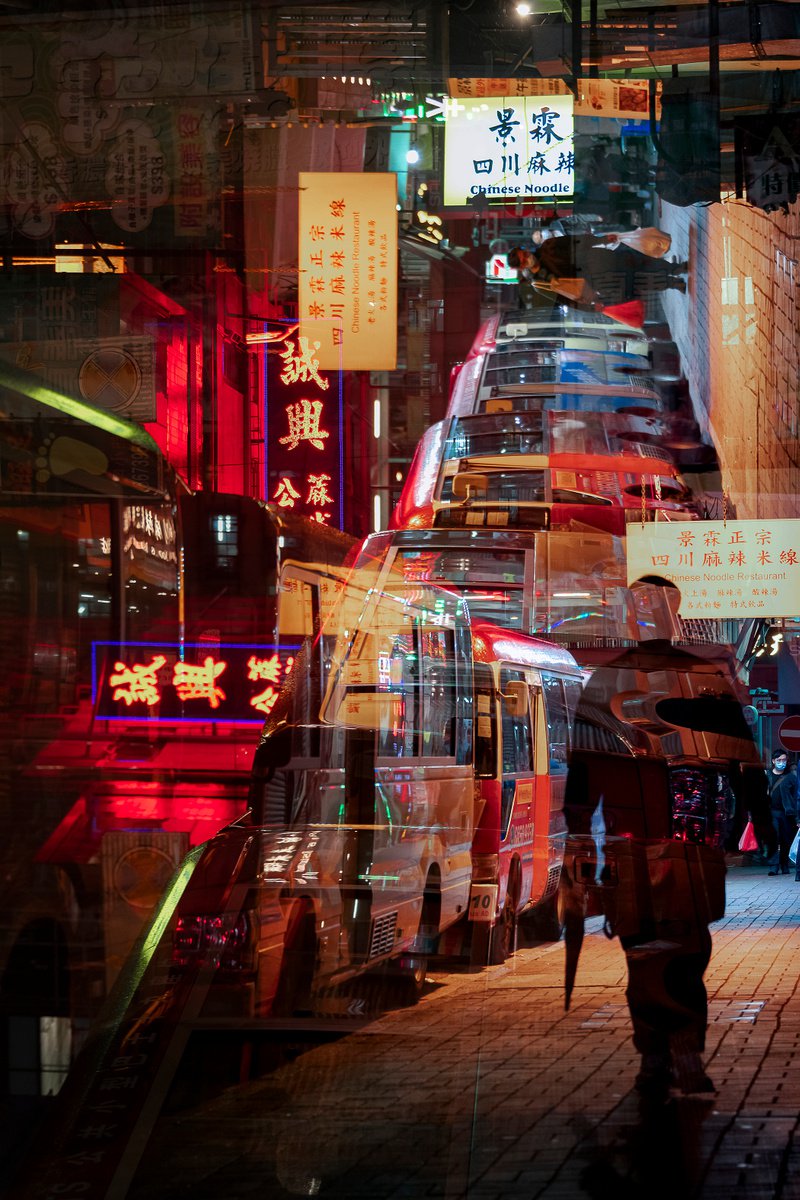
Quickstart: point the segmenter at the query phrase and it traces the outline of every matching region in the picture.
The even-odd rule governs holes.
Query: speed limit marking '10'
[[[800,751],[800,715],[792,715],[783,720],[780,725],[778,731],[778,738],[782,746],[789,751]]]
[[[470,921],[487,922],[493,922],[495,918],[499,889],[498,884],[472,884],[470,893],[469,910],[469,917]]]

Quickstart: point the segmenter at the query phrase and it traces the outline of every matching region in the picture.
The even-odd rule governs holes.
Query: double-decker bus
[[[602,313],[571,309],[566,306],[554,305],[552,309],[535,313],[531,311],[507,312],[493,316],[482,324],[472,344],[470,355],[527,346],[542,340],[555,340],[562,342],[562,348],[576,350],[582,349],[628,353],[648,359],[650,355],[650,344],[641,329],[625,325]]]
[[[655,509],[663,519],[692,519],[695,515],[688,490],[667,453],[660,454],[654,446],[613,438],[597,426],[564,420],[567,414],[517,413],[511,412],[452,419],[430,427],[419,444],[392,522],[395,527],[481,526],[551,529],[591,527],[622,536],[628,519],[651,519]]]
[[[551,409],[653,415],[664,412],[664,405],[653,381],[645,375],[628,371],[627,375],[614,371],[609,379],[609,365],[597,351],[593,360],[580,355],[570,360],[560,349],[540,349],[521,356],[522,362],[497,357],[493,354],[480,354],[466,360],[453,383],[446,416],[465,416],[509,409],[516,411]],[[622,366],[631,367],[623,358]]]

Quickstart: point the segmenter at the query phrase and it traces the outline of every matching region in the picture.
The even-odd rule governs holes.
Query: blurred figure
[[[507,256],[508,265],[521,272],[536,286],[548,287],[562,295],[563,282],[582,281],[584,286],[580,295],[574,294],[573,298],[588,306],[598,308],[648,296],[672,288],[686,292],[686,282],[683,276],[688,269],[688,262],[673,263],[644,254],[625,244],[620,244],[618,234],[567,234],[545,240],[533,250],[514,246]],[[605,247],[616,247],[612,252]]]
[[[768,860],[768,876],[789,874],[789,852],[795,833],[797,822],[797,779],[794,769],[789,767],[787,752],[779,748],[773,751],[771,757],[771,769],[768,775],[771,814],[777,845],[775,851]],[[795,877],[800,879],[800,871]]]
[[[628,966],[627,996],[635,1044],[642,1057],[636,1088],[649,1098],[665,1098],[675,1083],[684,1094],[712,1094],[715,1089],[702,1064],[707,1022],[707,997],[703,979],[711,955],[710,923],[725,914],[724,845],[732,816],[731,792],[752,814],[757,830],[769,824],[764,775],[740,704],[722,667],[672,644],[678,625],[679,590],[661,577],[647,576],[630,586],[642,643],[595,671],[583,691],[576,715],[565,802],[568,837],[562,888],[566,917],[567,1003],[574,979],[584,915],[603,914],[607,934],[619,936]]]
[[[544,223],[541,228],[533,231],[530,238],[536,247],[545,241],[553,237],[571,234],[593,233],[596,225],[603,223],[603,217],[595,213],[576,213],[572,212],[559,217],[554,217]]]

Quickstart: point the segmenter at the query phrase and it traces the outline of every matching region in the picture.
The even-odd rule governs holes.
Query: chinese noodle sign
[[[505,198],[572,195],[574,187],[573,97],[557,96],[519,96],[461,100],[449,106],[446,115],[444,174],[444,205],[464,206],[470,198],[484,192],[489,197]]]
[[[332,326],[330,320],[307,321],[304,334],[297,322],[266,321],[264,334],[258,335],[265,345],[264,372],[265,423],[265,498],[279,507],[327,525],[343,528],[342,415],[342,374],[340,370],[323,371],[318,357],[322,343],[329,337]]]
[[[183,720],[222,723],[262,723],[275,704],[283,680],[291,671],[297,647],[253,646],[224,646],[129,643],[125,645],[95,642],[93,646],[93,698],[98,718],[108,720],[178,721]]]
[[[299,173],[299,310],[301,334],[310,337],[309,321],[329,321],[325,337],[321,339],[317,354],[321,369],[392,370],[396,365],[397,253],[397,181],[394,173]]]
[[[800,608],[800,520],[699,521],[688,523],[659,522],[627,526],[628,583],[646,574],[660,575],[674,582],[681,592],[680,615],[685,618],[780,617],[796,616]]]

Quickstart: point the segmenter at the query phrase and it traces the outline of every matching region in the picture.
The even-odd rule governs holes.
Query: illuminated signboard
[[[485,267],[485,273],[487,281],[503,283],[516,283],[518,279],[518,270],[508,265],[506,254],[492,254],[486,262]]]
[[[470,198],[484,192],[489,197],[513,199],[534,196],[564,196],[573,194],[575,169],[573,131],[574,125],[572,96],[513,96],[462,100],[447,111],[445,124],[444,205],[464,206]]]
[[[316,351],[321,369],[393,370],[396,365],[397,293],[397,179],[395,173],[299,173],[299,300],[300,332],[310,340],[314,335],[314,322],[331,321]]]
[[[93,701],[97,719],[170,723],[182,721],[261,725],[274,706],[284,678],[290,673],[298,645],[243,645],[151,643],[130,643],[92,642],[92,681]]]
[[[263,369],[265,448],[264,496],[267,501],[323,524],[344,528],[343,487],[343,383],[341,370],[323,371],[317,356],[321,341],[329,335],[331,322],[308,322],[304,334],[296,322],[270,321],[259,338],[264,346]]]
[[[800,591],[800,520],[760,520],[699,521],[688,523],[660,522],[627,525],[628,583],[646,574],[658,574],[674,582],[681,592],[680,614],[686,618],[735,618],[796,616]]]

